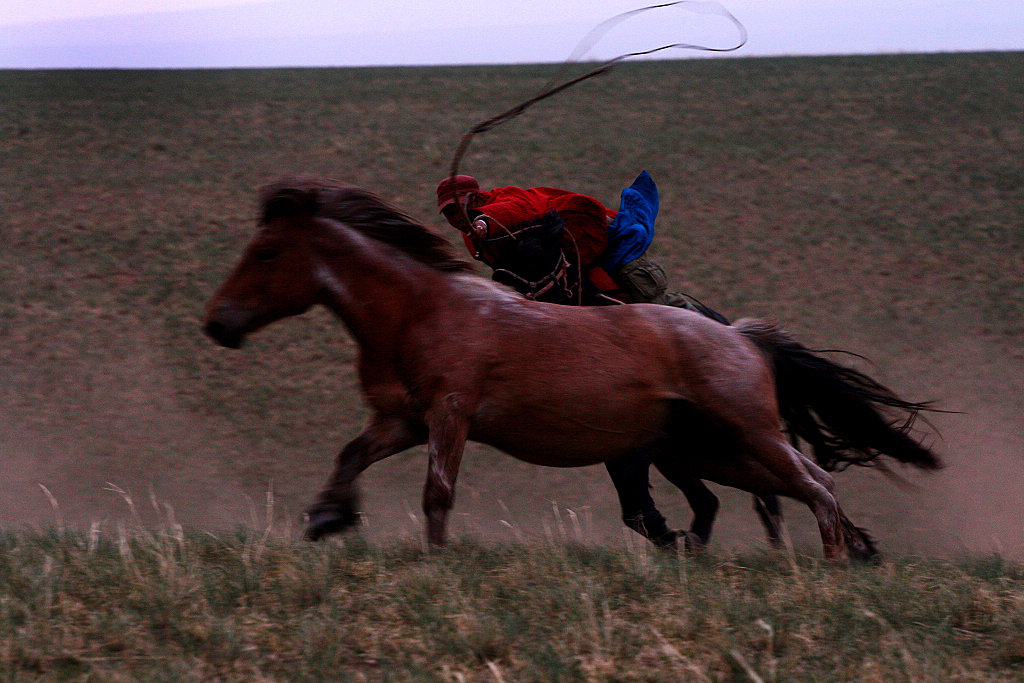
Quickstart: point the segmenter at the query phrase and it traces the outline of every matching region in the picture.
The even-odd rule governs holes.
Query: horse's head
[[[269,187],[264,193],[258,232],[244,251],[240,261],[208,304],[204,327],[205,332],[221,345],[232,348],[240,347],[246,335],[283,317],[301,314],[317,303],[322,287],[316,272],[318,262],[313,249],[313,221],[317,208],[316,189],[282,185]]]
[[[564,222],[556,212],[550,212],[533,224],[513,227],[506,235],[498,235],[493,242],[493,251],[497,256],[493,264],[494,269],[493,280],[511,287],[530,298],[551,302],[561,302],[570,295],[571,283],[570,265],[564,256],[562,240],[565,229]]]

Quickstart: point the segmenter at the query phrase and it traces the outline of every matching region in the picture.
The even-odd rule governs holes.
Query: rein
[[[556,284],[561,285],[564,295],[568,298],[573,296],[573,288],[569,280],[569,268],[570,264],[563,250],[560,254],[559,260],[554,270],[539,280],[535,281],[529,281],[511,270],[500,268],[494,270],[494,274],[503,273],[525,286],[527,291],[522,292],[527,299],[535,300],[553,288]]]
[[[532,281],[507,268],[495,268],[492,272],[505,274],[525,287],[525,291],[520,290],[528,299],[535,300],[552,289],[556,284],[560,285],[565,299],[571,299],[575,296],[581,304],[582,298],[582,275],[578,277],[575,286],[570,280],[570,270],[573,265],[566,256],[565,249],[559,249],[559,257],[552,271],[538,280]],[[501,229],[500,234],[480,240],[487,245],[495,244],[507,241],[518,242],[519,236],[535,229],[538,224],[527,225],[515,230],[510,229],[492,218],[491,221]],[[573,241],[575,246],[575,241],[570,232],[564,231]],[[577,272],[581,264],[577,263]]]

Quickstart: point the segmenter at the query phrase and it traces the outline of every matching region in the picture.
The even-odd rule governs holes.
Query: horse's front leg
[[[430,546],[440,548],[446,544],[446,523],[448,512],[452,508],[456,481],[468,433],[468,421],[454,412],[444,411],[429,416],[427,421],[429,431],[428,446],[429,456],[428,469],[423,497],[423,509],[426,517],[427,529],[427,539]]]
[[[363,432],[343,448],[338,457],[334,471],[315,501],[306,511],[306,527],[304,535],[307,540],[317,540],[328,534],[339,532],[354,524],[357,519],[358,492],[354,483],[357,476],[373,463],[426,441],[426,430],[420,425],[399,418],[376,414]]]
[[[713,525],[719,505],[717,496],[700,480],[692,476],[675,453],[667,453],[655,459],[654,464],[663,475],[684,494],[694,514],[690,529],[685,535],[685,544],[687,549],[701,549],[706,547],[710,539]]]
[[[605,461],[606,468],[616,489],[622,511],[622,519],[627,526],[647,538],[658,547],[675,548],[678,533],[668,528],[665,518],[656,507],[649,491],[649,474],[650,458],[642,452],[635,452]]]

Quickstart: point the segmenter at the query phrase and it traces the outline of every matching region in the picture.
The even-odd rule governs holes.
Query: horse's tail
[[[852,465],[871,465],[882,455],[925,470],[936,470],[943,466],[938,456],[911,436],[910,431],[920,412],[934,409],[927,403],[916,403],[901,399],[885,386],[859,371],[839,365],[813,352],[770,323],[744,318],[733,325],[761,349],[773,367],[781,415],[791,432],[811,445],[815,459],[824,469],[832,471]]]

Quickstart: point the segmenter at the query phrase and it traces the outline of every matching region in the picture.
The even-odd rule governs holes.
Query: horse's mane
[[[475,272],[474,265],[459,256],[453,244],[443,237],[394,208],[374,194],[360,188],[324,179],[284,178],[264,187],[261,193],[260,222],[265,224],[276,218],[304,215],[336,220],[372,239],[394,247],[420,262],[445,272]]]

